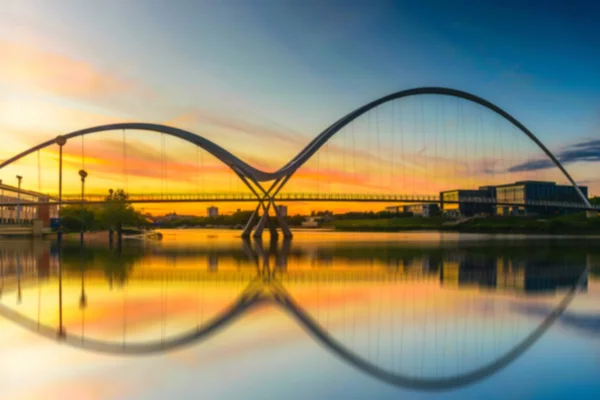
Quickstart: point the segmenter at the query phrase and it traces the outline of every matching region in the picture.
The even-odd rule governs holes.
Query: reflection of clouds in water
[[[445,249],[443,258],[438,249],[401,248],[391,251],[379,247],[367,248],[352,242],[350,246],[315,245],[308,258],[302,244],[291,259],[296,263],[282,274],[281,287],[272,284],[279,281],[268,270],[268,264],[279,254],[269,254],[270,258],[258,257],[267,269],[256,276],[259,284],[252,293],[260,294],[260,303],[247,296],[239,310],[232,314],[231,327],[212,330],[211,346],[202,346],[210,355],[205,359],[215,363],[223,359],[236,360],[241,356],[256,357],[278,344],[289,345],[293,333],[276,329],[287,317],[283,313],[274,319],[271,305],[278,306],[327,349],[364,372],[394,385],[425,389],[439,389],[463,385],[486,377],[507,365],[531,346],[553,321],[553,306],[515,328],[515,322],[524,322],[523,313],[516,315],[511,305],[529,301],[528,292],[537,291],[536,301],[548,296],[557,306],[564,294],[546,293],[541,297],[538,292],[553,288],[565,278],[569,282],[577,278],[546,264],[549,254],[542,256],[546,273],[539,277],[536,256],[524,255],[520,249],[500,249],[497,255],[488,249]],[[131,330],[127,329],[127,343],[121,344],[119,330],[124,310],[131,310],[126,321],[130,324],[144,324],[167,317],[170,326],[181,332],[196,325],[194,296],[187,297],[184,280],[197,275],[212,279],[208,285],[226,301],[225,307],[232,304],[244,287],[226,296],[217,286],[218,277],[253,269],[236,268],[230,248],[215,249],[209,248],[198,252],[169,249],[170,253],[162,254],[159,263],[148,266],[138,265],[126,270],[123,286],[105,294],[104,302],[90,290],[88,310],[92,318],[95,304],[99,307],[95,320],[88,320],[87,335],[94,326],[97,333],[116,333],[117,342],[109,351],[125,352],[135,345]],[[148,284],[142,278],[162,275],[167,269],[182,281],[171,281],[171,288],[145,292],[138,298],[133,293]],[[67,325],[76,324],[78,291],[65,284],[73,308],[65,316]],[[400,354],[402,365],[393,359],[395,334],[405,334],[405,352]],[[72,259],[65,257],[63,261],[71,267],[64,275],[79,282],[77,252]],[[503,265],[513,265],[502,274],[503,287],[495,288],[497,257],[502,257]],[[223,334],[234,341],[242,339],[251,350],[238,346],[215,346]],[[218,312],[220,301],[210,295],[202,302],[208,311]],[[207,273],[205,259],[220,254],[222,263]],[[106,281],[106,273],[95,274],[92,267],[85,275],[97,283]],[[78,331],[67,326],[69,344],[86,346],[88,342],[74,343]],[[273,325],[271,329],[248,330],[250,318],[258,324]],[[172,338],[163,337],[164,343],[157,343],[157,352],[175,348],[167,345]],[[139,249],[139,257],[155,261],[158,256]],[[95,257],[99,269],[109,259],[97,253]],[[492,347],[495,333],[505,340],[500,347]],[[169,357],[188,359],[188,353],[174,352]],[[192,335],[186,343],[196,344],[201,335]],[[355,319],[353,330],[344,330],[349,319]],[[314,267],[314,259],[325,262],[326,268]],[[405,312],[394,326],[394,312]],[[439,352],[444,350],[448,361],[439,361]],[[154,339],[159,338],[164,330],[159,324]],[[125,290],[129,304],[123,307],[122,297]],[[447,323],[451,332],[444,334],[442,323]],[[461,358],[455,370],[450,370],[454,363],[454,358]],[[531,265],[514,262],[531,258]],[[202,259],[197,271],[190,266]],[[444,273],[444,286],[440,286],[440,272]],[[289,278],[295,275],[300,278],[299,283]],[[346,315],[346,304],[353,315]],[[305,278],[318,280],[302,283]],[[391,259],[395,268],[387,267]],[[237,254],[242,255],[238,241]],[[185,351],[197,352],[196,347]]]
[[[583,334],[591,336],[595,338],[600,338],[600,314],[586,314],[567,311],[558,318],[559,324],[567,328],[573,329]],[[520,304],[514,307],[519,311],[529,316],[544,317],[553,312],[553,309],[544,305],[524,304]]]

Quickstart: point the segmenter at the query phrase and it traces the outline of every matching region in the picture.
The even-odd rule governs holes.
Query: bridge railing
[[[441,201],[438,195],[377,194],[353,193],[321,193],[300,192],[296,193],[279,193],[274,199],[281,202],[309,201],[324,202],[371,202],[394,203],[440,203]],[[134,203],[171,202],[253,202],[257,200],[254,194],[247,192],[218,193],[166,193],[129,194],[129,201]],[[588,207],[582,202],[572,202],[541,200],[530,200],[520,203],[516,201],[498,199],[486,197],[463,197],[457,200],[443,200],[443,204],[487,204],[495,206],[522,207],[550,207],[600,211],[600,206]],[[84,196],[83,201],[89,203],[101,203],[105,201],[106,194],[90,194]],[[81,196],[76,194],[65,194],[63,198],[63,204],[76,204],[82,201]],[[49,202],[41,202],[24,199],[19,203],[23,206],[41,204],[57,204],[56,197],[51,196]],[[0,202],[0,207],[14,206],[18,203],[14,202]]]

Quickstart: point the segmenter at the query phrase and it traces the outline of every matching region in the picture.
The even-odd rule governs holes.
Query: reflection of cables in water
[[[589,271],[585,270],[559,303],[532,332],[511,349],[492,362],[470,372],[460,374],[458,366],[456,376],[424,378],[393,373],[374,364],[368,359],[361,358],[339,342],[293,299],[279,281],[266,280],[259,274],[223,313],[213,318],[205,328],[200,330],[196,329],[177,337],[173,337],[166,341],[164,333],[159,342],[134,343],[125,347],[120,343],[102,342],[91,339],[84,345],[76,335],[69,335],[62,341],[73,346],[96,351],[120,354],[140,354],[161,352],[195,342],[207,337],[242,315],[252,308],[268,302],[280,306],[287,312],[319,342],[343,360],[364,372],[392,385],[425,390],[438,390],[459,387],[484,378],[500,370],[518,357],[536,342],[561,315],[574,297],[578,288],[585,280]],[[49,328],[0,305],[0,314],[16,322],[49,338],[56,338],[56,328]],[[475,304],[474,293],[469,293],[461,298],[462,302],[457,303],[459,307],[468,303],[468,311],[472,312]],[[161,296],[162,304],[161,315],[165,324],[165,280],[163,275]],[[412,285],[413,315],[416,305],[416,286]],[[275,293],[272,297],[267,293]],[[407,301],[401,301],[403,306]]]
[[[125,347],[126,341],[126,337],[127,317],[127,309],[126,305],[127,301],[127,288],[123,286],[123,346]]]
[[[161,343],[165,343],[166,327],[166,322],[165,318],[166,310],[165,311],[166,306],[165,301],[166,295],[165,280],[164,275],[161,281]]]
[[[379,295],[378,310],[377,334],[376,349],[376,363],[380,362],[379,361],[380,343],[381,330],[382,320],[382,292],[381,288],[378,288]]]

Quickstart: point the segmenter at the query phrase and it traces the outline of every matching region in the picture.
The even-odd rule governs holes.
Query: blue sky
[[[337,118],[371,100],[394,91],[421,86],[446,86],[474,93],[506,109],[558,152],[572,145],[599,137],[600,129],[600,31],[595,24],[600,7],[591,2],[523,1],[300,1],[59,1],[7,1],[0,19],[0,40],[68,58],[125,83],[126,90],[106,96],[94,96],[94,85],[77,94],[35,90],[0,82],[4,100],[36,101],[114,118],[167,122],[194,113],[190,128],[229,148],[238,145],[242,137],[246,152],[258,155],[268,134],[291,139],[289,146],[279,146],[278,156],[289,159],[307,142]],[[198,113],[213,123],[233,122],[247,131],[245,136],[217,134],[196,121]],[[65,119],[53,127],[53,131],[82,129],[82,119]],[[37,143],[44,134],[38,129],[26,139]],[[31,115],[17,125],[27,131]],[[587,181],[597,179],[586,171],[580,179]],[[587,163],[578,169],[589,170],[593,164]]]

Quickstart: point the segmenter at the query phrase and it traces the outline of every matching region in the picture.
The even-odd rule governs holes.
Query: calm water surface
[[[236,231],[200,230],[169,230],[161,242],[125,241],[121,250],[94,243],[65,242],[61,251],[50,241],[0,240],[0,399],[134,399],[391,398],[488,398],[600,398],[600,238],[586,238],[442,234],[432,233],[360,234],[325,232],[298,232],[292,242],[243,242]]]

